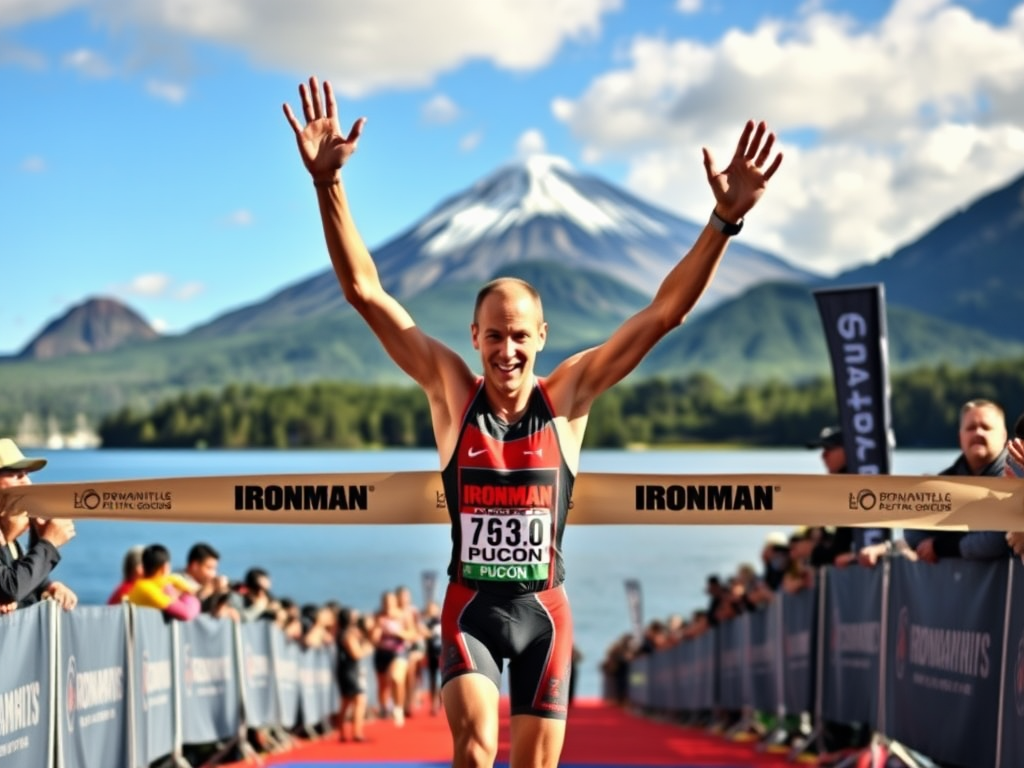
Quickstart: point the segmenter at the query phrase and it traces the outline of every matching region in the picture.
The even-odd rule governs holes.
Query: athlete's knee
[[[455,765],[461,768],[489,768],[494,765],[498,750],[498,741],[497,734],[492,735],[483,733],[475,729],[468,729],[465,733],[456,735],[454,739]]]

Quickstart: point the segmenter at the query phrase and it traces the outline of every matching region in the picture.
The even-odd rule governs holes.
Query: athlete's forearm
[[[652,306],[657,307],[665,324],[670,328],[680,324],[695,306],[710,284],[725,252],[730,238],[710,225],[705,226],[694,245],[666,276],[652,301]]]
[[[316,190],[326,244],[335,273],[347,300],[358,310],[367,296],[378,290],[382,290],[378,272],[371,255],[359,233],[351,213],[340,175],[334,184],[316,184]]]

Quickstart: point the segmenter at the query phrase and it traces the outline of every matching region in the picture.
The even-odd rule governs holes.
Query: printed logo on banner
[[[186,695],[191,697],[193,694],[193,673],[191,657],[191,644],[184,644],[182,651],[182,660],[183,678]]]
[[[264,654],[257,654],[250,642],[246,643],[244,652],[246,676],[247,680],[250,684],[258,684],[262,687],[265,687],[269,678],[269,658]]]
[[[236,485],[234,489],[234,510],[259,511],[275,511],[368,510],[369,498],[375,491],[375,485]]]
[[[849,499],[849,509],[853,510],[860,509],[866,511],[871,511],[877,506],[877,496],[871,489],[862,489],[856,494],[850,494]]]
[[[167,704],[169,700],[169,692],[172,686],[171,679],[171,663],[169,659],[150,661],[148,651],[144,650],[142,654],[142,671],[140,684],[141,690],[141,704],[143,711],[147,711],[152,707],[156,707]]]
[[[1014,688],[1016,709],[1018,716],[1024,717],[1024,635],[1023,633],[1018,644],[1014,678],[1015,682]]]
[[[74,718],[77,705],[77,693],[75,683],[77,668],[75,656],[71,655],[68,661],[68,668],[66,680],[66,711],[67,729],[69,733],[74,731]]]
[[[897,636],[895,653],[896,671],[897,679],[902,680],[905,676],[907,660],[909,653],[909,639],[910,626],[909,609],[905,606],[900,609],[897,628]]]
[[[142,708],[144,712],[148,709],[148,676],[146,673],[149,663],[149,657],[148,650],[143,650],[141,658],[142,669],[143,671],[140,682],[142,703]]]
[[[74,509],[94,510],[99,509],[115,511],[134,511],[167,510],[172,509],[172,493],[168,491],[107,491],[99,492],[91,488],[79,493],[73,493],[73,505]]]

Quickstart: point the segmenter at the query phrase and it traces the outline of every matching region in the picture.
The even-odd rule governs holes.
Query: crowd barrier
[[[143,768],[162,758],[185,767],[183,745],[244,746],[247,728],[291,729],[300,724],[311,728],[328,720],[339,709],[332,648],[306,648],[288,639],[272,621],[240,623],[201,616],[190,622],[167,621],[158,610],[131,606],[81,606],[67,613],[48,600],[0,618],[0,763],[6,768]]]
[[[816,722],[859,723],[940,763],[979,768],[1020,768],[1024,763],[1024,599],[1013,595],[1024,588],[1024,566],[1017,557],[991,563],[946,559],[933,566],[894,557],[874,568],[819,569],[815,587],[795,594],[782,593],[765,610],[744,614],[696,638],[636,659],[630,663],[627,696],[631,705],[673,716],[686,717],[710,710],[758,711],[782,715],[812,713]]]

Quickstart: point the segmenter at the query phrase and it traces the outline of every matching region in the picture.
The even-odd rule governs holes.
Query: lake
[[[134,544],[162,543],[170,549],[176,568],[181,566],[192,543],[210,542],[221,554],[220,571],[239,580],[248,568],[259,565],[270,573],[274,594],[306,604],[334,599],[369,611],[377,607],[380,592],[405,584],[420,598],[423,571],[437,571],[442,581],[450,546],[446,525],[385,526],[358,525],[198,524],[79,520],[76,538],[62,549],[62,560],[53,576],[75,590],[83,603],[103,603],[119,580],[123,553]],[[564,541],[568,593],[573,608],[577,644],[584,655],[577,688],[580,696],[598,696],[600,689],[599,663],[612,640],[631,629],[623,582],[637,578],[642,585],[644,620],[679,613],[686,615],[705,605],[704,582],[709,573],[732,574],[741,562],[757,563],[763,539],[771,526],[572,526],[571,517]],[[37,482],[63,482],[213,475],[388,471],[438,469],[433,450],[334,451],[84,450],[28,453],[49,457],[50,465],[32,477]],[[580,472],[680,474],[824,473],[818,451],[797,449],[758,450],[688,450],[584,451]],[[893,460],[893,473],[910,475],[933,474],[952,463],[958,452],[951,450],[896,450]]]

